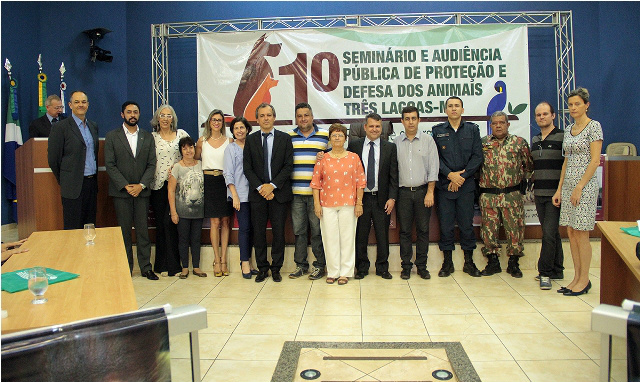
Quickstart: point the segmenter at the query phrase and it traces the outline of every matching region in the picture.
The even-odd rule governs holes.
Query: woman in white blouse
[[[224,153],[226,148],[233,140],[227,137],[225,133],[224,114],[220,109],[214,109],[209,115],[202,135],[198,140],[196,146],[195,159],[202,161],[202,167],[204,175],[204,218],[210,218],[210,238],[214,253],[214,277],[229,276],[227,260],[227,252],[230,230],[230,218],[232,214],[232,204],[227,199],[227,189],[223,175],[224,163]]]
[[[166,103],[157,109],[151,121],[156,150],[156,168],[154,178],[151,187],[150,203],[154,211],[156,231],[155,241],[156,245],[154,271],[163,275],[173,276],[181,272],[177,242],[177,227],[171,220],[168,199],[167,183],[172,166],[181,159],[178,143],[181,138],[189,136],[183,129],[177,129],[178,120],[173,108]]]

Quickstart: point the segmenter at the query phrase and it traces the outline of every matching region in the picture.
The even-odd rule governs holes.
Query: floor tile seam
[[[472,304],[474,308],[482,318],[483,320],[487,325],[490,329],[493,334],[497,337],[497,334],[493,328],[488,322],[484,316],[484,315],[476,305],[471,298],[471,296],[463,289],[462,288],[459,282],[454,278],[455,281],[458,286],[463,292],[468,301]],[[505,345],[501,343],[505,348],[506,350],[506,346]],[[510,354],[512,358],[514,357]]]
[[[253,298],[253,299],[251,303],[244,313],[243,312],[242,316],[229,335],[229,336],[225,342],[225,343],[221,348],[216,357],[214,361],[218,360],[218,356],[222,351],[229,341],[237,329],[239,325],[246,316],[248,311],[255,302],[260,292]],[[264,287],[265,283],[264,282],[260,289],[261,292]],[[219,282],[216,286],[220,284]]]
[[[305,300],[304,305],[298,326],[294,335],[294,342],[297,337],[300,330],[301,324],[304,319],[307,306],[311,291],[313,288],[313,284],[318,280],[314,280],[313,279],[312,284],[307,293],[306,299]]]
[[[564,337],[568,340],[582,352],[587,358],[591,360],[595,360],[588,354],[576,343],[565,333],[563,332],[561,332]],[[577,333],[589,333],[587,332],[574,332]]]

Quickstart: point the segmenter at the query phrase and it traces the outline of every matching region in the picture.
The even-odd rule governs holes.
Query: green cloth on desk
[[[621,231],[622,230],[626,233],[633,236],[640,237],[640,231],[636,225],[635,227],[631,227],[625,228],[626,227],[621,227]]]
[[[25,269],[4,273],[1,276],[1,282],[2,290],[12,293],[29,289],[28,288],[28,275],[30,267]],[[49,284],[53,284],[77,278],[80,275],[49,268],[46,268],[47,275]]]

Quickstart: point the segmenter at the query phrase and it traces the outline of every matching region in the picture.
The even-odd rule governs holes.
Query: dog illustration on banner
[[[266,41],[265,42],[266,34],[263,34],[256,42],[253,47],[248,59],[238,87],[234,101],[233,108],[234,115],[238,116],[240,115],[249,120],[254,120],[256,107],[263,102],[270,103],[271,99],[270,89],[278,85],[278,80],[273,79],[273,71],[266,59],[267,56],[274,57],[280,53],[282,46],[281,44],[272,44]]]

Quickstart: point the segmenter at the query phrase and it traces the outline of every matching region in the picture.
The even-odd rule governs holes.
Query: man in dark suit
[[[109,176],[109,195],[112,196],[117,219],[121,228],[126,249],[130,270],[133,271],[133,259],[131,230],[133,225],[136,231],[137,251],[137,257],[141,275],[151,280],[158,280],[158,276],[153,272],[150,260],[150,243],[148,233],[147,218],[149,206],[150,186],[155,172],[156,162],[156,155],[154,139],[150,133],[139,128],[137,124],[140,114],[138,103],[128,101],[123,104],[121,116],[124,120],[123,126],[107,133],[104,146],[106,170]]]
[[[382,124],[380,115],[373,113],[366,116],[364,128],[367,136],[362,139],[349,140],[348,150],[357,154],[361,158],[367,179],[367,184],[363,198],[363,213],[358,219],[356,231],[356,279],[363,279],[368,273],[370,264],[367,254],[368,239],[372,220],[373,222],[377,245],[376,274],[385,279],[391,279],[392,277],[388,270],[390,214],[394,207],[398,192],[398,173],[397,150],[396,145],[380,138],[382,130]]]
[[[32,121],[29,127],[29,138],[40,137],[49,137],[52,125],[53,124],[63,119],[62,112],[63,108],[61,98],[55,94],[47,97],[45,101],[45,105],[47,112],[46,114]]]
[[[260,130],[249,135],[246,140],[243,162],[245,175],[249,181],[250,189],[249,200],[251,204],[251,217],[254,234],[254,244],[257,264],[259,272],[254,281],[263,282],[268,276],[269,268],[274,282],[281,282],[280,270],[283,264],[285,244],[285,223],[287,212],[287,203],[293,199],[291,180],[291,174],[293,170],[293,147],[290,135],[274,128],[276,113],[272,105],[264,103],[258,106],[256,110],[256,118],[260,126]],[[273,234],[272,251],[272,265],[268,263],[267,253],[266,230],[268,220],[270,220]]]
[[[97,167],[98,145],[98,124],[85,118],[89,105],[87,94],[81,91],[76,91],[71,94],[69,105],[72,112],[72,116],[56,124],[48,141],[48,163],[60,186],[60,191],[62,199],[64,229],[82,229],[85,223],[96,223],[97,203]]]

